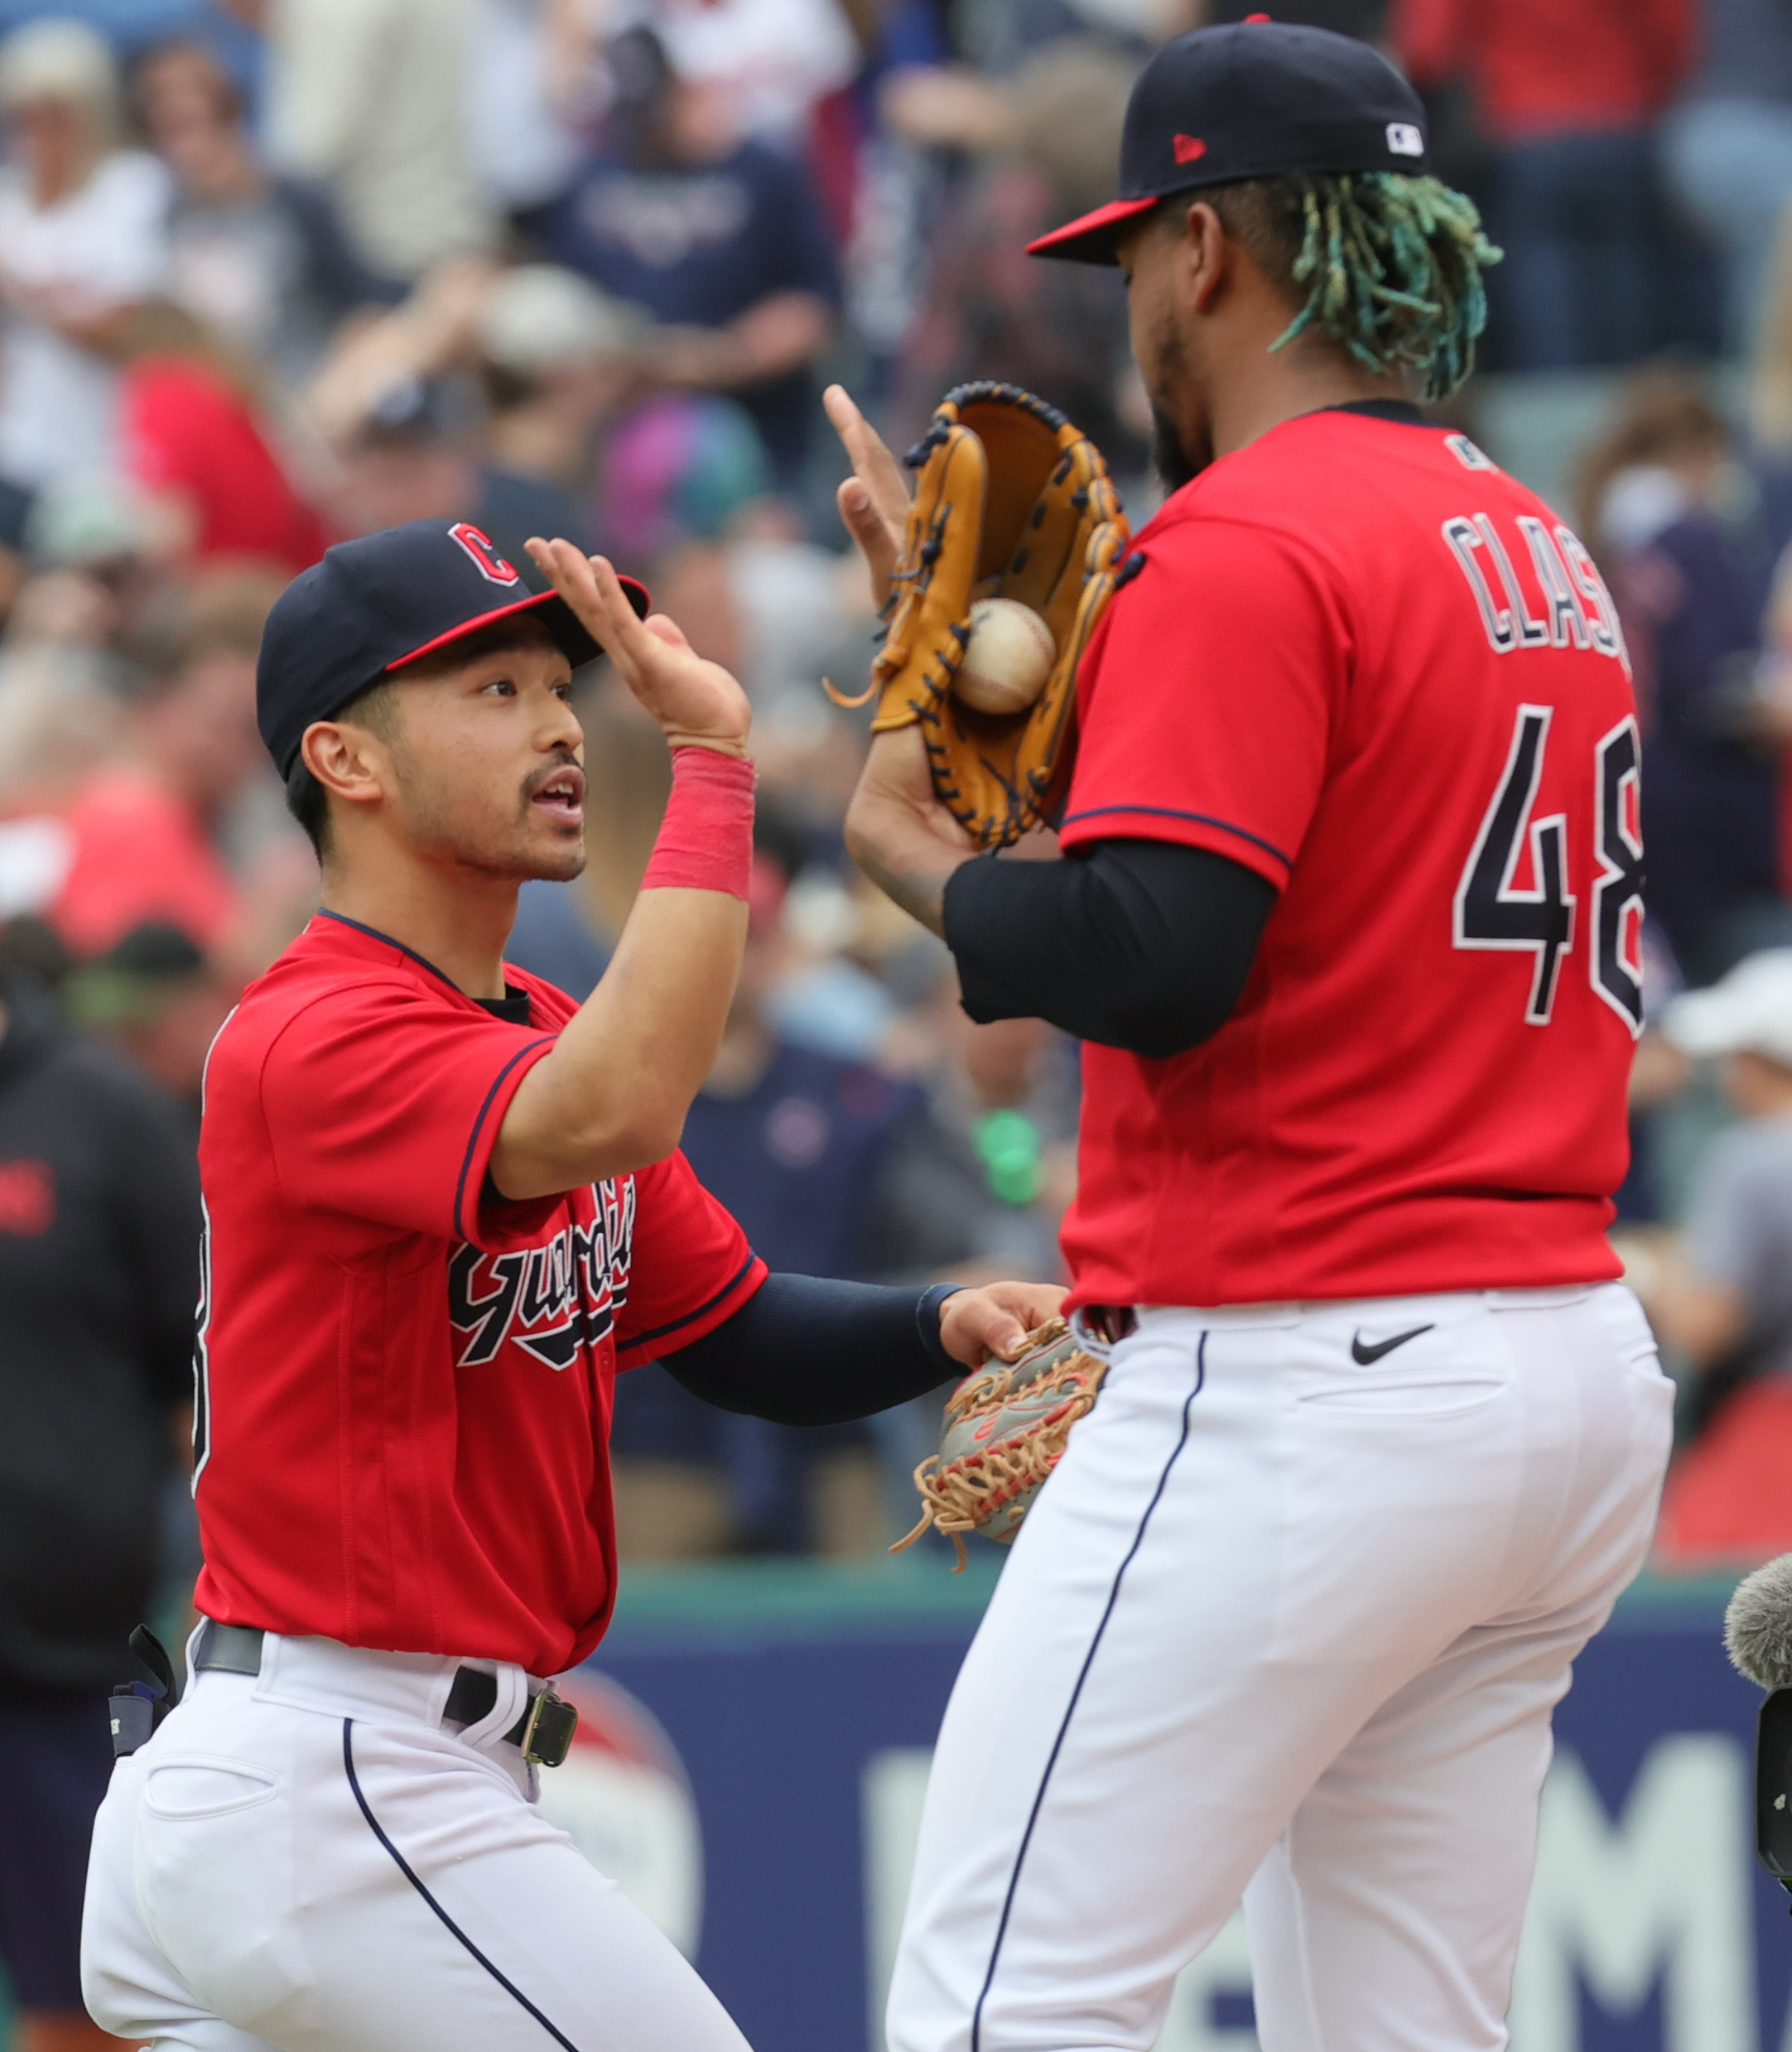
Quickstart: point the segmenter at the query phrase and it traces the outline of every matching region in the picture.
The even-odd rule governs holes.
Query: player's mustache
[[[583,773],[583,765],[577,753],[571,748],[556,749],[552,759],[525,779],[522,790],[522,803],[525,814],[534,797],[548,783],[568,768],[578,769]]]

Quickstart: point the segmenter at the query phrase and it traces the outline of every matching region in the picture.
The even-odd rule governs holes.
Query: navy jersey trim
[[[749,1248],[745,1261],[727,1283],[701,1304],[676,1320],[619,1343],[616,1351],[619,1354],[657,1342],[697,1322],[725,1301],[736,1289],[759,1260]]]
[[[516,1050],[493,1081],[480,1107],[469,1139],[456,1185],[453,1216],[455,1229],[462,1239],[475,1244],[476,1219],[468,1221],[462,1215],[468,1179],[483,1130],[494,1101],[505,1081],[518,1063],[537,1050],[552,1044],[554,1036],[543,1036]]]
[[[456,1924],[404,1858],[376,1818],[359,1781],[353,1755],[351,1717],[343,1719],[343,1751],[345,1774],[357,1804],[373,1835],[411,1885],[455,1939],[543,2029],[566,2052],[579,2052],[579,2048],[490,1960]]]
[[[1155,816],[1178,819],[1222,831],[1263,850],[1291,870],[1293,866],[1293,858],[1265,839],[1224,819],[1193,812],[1159,806],[1119,804],[1092,807],[1066,816],[1062,823],[1063,826],[1097,816],[1116,814]]]
[[[981,2052],[981,2025],[984,2009],[993,1984],[1026,1856],[1038,1821],[1048,1787],[1081,1693],[1118,1601],[1126,1572],[1142,1546],[1149,1524],[1173,1472],[1189,1439],[1192,1405],[1204,1387],[1207,1333],[1204,1330],[1198,1344],[1194,1383],[1183,1403],[1179,1434],[1140,1519],[1130,1546],[1115,1574],[1101,1616],[1091,1639],[1047,1760],[1015,1857],[991,1949],[989,1963],[973,2013],[970,2040],[971,2052]]]
[[[335,922],[397,951],[421,966],[462,997],[466,995],[453,980],[426,957],[401,942],[364,923],[336,912],[320,908],[315,916]]]

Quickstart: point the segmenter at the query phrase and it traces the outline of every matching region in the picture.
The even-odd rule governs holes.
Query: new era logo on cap
[[[1110,264],[1120,233],[1166,197],[1226,183],[1285,175],[1381,171],[1422,172],[1427,162],[1423,109],[1411,85],[1370,44],[1329,31],[1253,16],[1244,22],[1189,31],[1160,48],[1134,84],[1125,121],[1117,200],[1029,244],[1032,253]]]
[[[261,733],[282,778],[290,775],[307,726],[330,719],[378,677],[511,616],[527,612],[537,618],[575,668],[603,653],[598,643],[558,593],[535,590],[480,529],[469,523],[422,519],[337,545],[290,585],[270,612],[258,665],[258,714]],[[626,576],[620,580],[638,615],[645,615],[648,601],[644,587]]]

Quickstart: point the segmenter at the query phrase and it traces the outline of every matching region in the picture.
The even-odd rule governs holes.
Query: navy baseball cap
[[[1127,224],[1169,195],[1224,183],[1295,173],[1425,172],[1428,163],[1423,108],[1411,85],[1367,43],[1330,31],[1254,17],[1243,22],[1195,30],[1173,40],[1154,55],[1134,84],[1125,117],[1120,164],[1120,198],[1030,243],[1028,253],[1093,263],[1114,263],[1116,242]]]
[[[258,662],[258,716],[260,732],[282,778],[290,774],[307,726],[330,717],[380,677],[506,618],[531,612],[542,621],[574,668],[600,656],[602,648],[560,595],[532,582],[471,523],[421,519],[335,546],[285,590],[269,613]],[[619,580],[638,616],[648,611],[648,594],[636,580]]]

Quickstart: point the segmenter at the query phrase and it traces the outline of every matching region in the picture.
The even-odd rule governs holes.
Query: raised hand
[[[739,682],[723,667],[697,655],[677,624],[664,614],[638,620],[608,559],[586,556],[566,540],[533,537],[526,545],[533,561],[599,642],[634,696],[659,724],[671,744],[695,743],[743,754],[752,716],[750,703]]]
[[[873,607],[881,609],[888,596],[890,578],[898,560],[911,495],[907,478],[897,460],[842,386],[835,384],[824,392],[823,405],[853,466],[854,475],[841,483],[836,495],[843,522],[864,556],[870,576]]]

